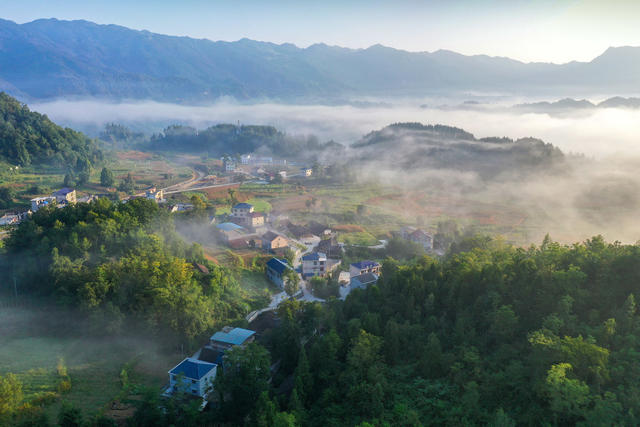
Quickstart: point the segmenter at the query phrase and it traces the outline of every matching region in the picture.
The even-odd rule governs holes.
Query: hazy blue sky
[[[526,61],[542,61],[565,62],[572,60],[589,60],[603,52],[609,46],[640,45],[640,0],[395,0],[391,1],[369,0],[280,1],[257,0],[102,0],[0,0],[0,17],[21,23],[40,18],[85,19],[100,23],[112,23],[161,33],[219,40],[236,40],[244,37],[278,43],[291,42],[302,47],[318,42],[355,48],[366,47],[377,43],[413,51],[453,50],[467,54],[485,54],[510,57]]]

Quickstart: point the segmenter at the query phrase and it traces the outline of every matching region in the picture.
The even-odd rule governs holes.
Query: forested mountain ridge
[[[640,83],[640,47],[611,48],[590,62],[573,62],[565,64],[529,63],[483,55],[467,56],[444,50],[433,52],[409,52],[377,45],[364,49],[351,49],[317,44],[303,49],[290,44],[276,44],[243,39],[232,43],[163,35],[112,25],[100,25],[85,21],[59,21],[52,18],[20,24],[0,19],[0,88],[24,99],[91,96],[115,99],[150,99],[173,102],[205,102],[227,95],[240,99],[272,99],[292,101],[329,101],[356,95],[414,96],[471,90],[522,93],[529,92],[572,95],[586,92],[614,94],[635,91]]]
[[[93,141],[83,134],[68,128],[63,128],[55,124],[44,115],[30,111],[28,107],[5,93],[0,91],[0,159],[22,166],[41,163],[50,163],[80,171],[86,170],[93,164],[102,159],[102,154]]]
[[[343,146],[332,141],[321,143],[316,136],[290,136],[272,126],[219,124],[202,130],[198,130],[189,126],[173,125],[168,127],[160,134],[153,135],[143,147],[150,150],[158,150],[204,153],[213,156],[227,155],[236,156],[243,154],[257,152],[289,159],[313,159],[315,155],[319,154],[327,150],[337,153],[343,150]]]
[[[535,138],[522,138],[515,140],[504,137],[490,137],[477,139],[474,135],[460,128],[442,125],[424,125],[420,123],[396,123],[368,134],[351,146],[351,155],[363,159],[365,163],[381,163],[380,168],[418,171],[422,169],[451,169],[459,171],[475,171],[482,177],[489,178],[504,172],[520,173],[543,169],[551,169],[564,163],[564,155],[561,150],[551,144]]]

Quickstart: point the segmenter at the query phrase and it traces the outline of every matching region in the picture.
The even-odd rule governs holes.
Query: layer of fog
[[[505,108],[506,104],[465,109],[447,108],[421,108],[420,105],[441,105],[427,102],[388,105],[382,104],[365,108],[348,105],[338,106],[310,105],[258,104],[247,105],[225,100],[209,106],[189,106],[151,102],[112,103],[93,100],[79,101],[67,101],[63,100],[29,105],[32,109],[46,114],[55,121],[74,128],[96,134],[109,122],[121,123],[146,132],[158,132],[168,124],[181,123],[201,128],[220,123],[231,123],[271,125],[290,134],[315,134],[323,140],[331,139],[344,144],[349,144],[369,132],[395,122],[419,122],[427,124],[444,124],[463,128],[479,137],[494,136],[507,136],[515,139],[528,136],[540,138],[559,147],[566,152],[577,152],[601,158],[613,155],[640,155],[637,132],[640,121],[640,111],[613,109],[598,110],[588,115],[577,115],[560,117],[536,113],[520,114]]]
[[[371,169],[371,176],[393,182],[410,191],[435,191],[467,203],[443,212],[448,217],[468,217],[478,211],[480,205],[495,212],[514,210],[521,212],[527,220],[518,228],[526,230],[524,240],[517,243],[538,242],[546,232],[564,242],[578,241],[602,233],[607,239],[634,242],[640,239],[640,226],[635,218],[640,205],[640,179],[636,179],[640,158],[639,130],[640,110],[601,109],[586,115],[553,116],[539,113],[520,113],[509,109],[517,100],[508,100],[499,104],[441,108],[441,101],[387,105],[373,105],[365,108],[346,105],[342,106],[262,104],[247,105],[225,100],[209,106],[184,106],[151,102],[114,104],[95,101],[59,101],[29,106],[34,110],[46,113],[54,120],[79,129],[94,128],[97,133],[108,121],[126,124],[139,129],[158,132],[166,125],[177,122],[200,128],[219,123],[232,123],[272,125],[290,134],[315,134],[322,140],[333,140],[346,144],[359,140],[363,135],[395,122],[439,123],[463,128],[478,137],[505,136],[515,139],[529,136],[539,138],[558,147],[566,153],[585,153],[586,159],[572,159],[570,167],[563,175],[540,173],[525,180],[504,176],[487,183],[468,172],[436,170],[409,171],[395,170],[383,161]],[[366,176],[368,171],[359,165],[358,172]],[[422,103],[435,106],[431,108],[421,108]],[[460,105],[452,100],[449,105]]]

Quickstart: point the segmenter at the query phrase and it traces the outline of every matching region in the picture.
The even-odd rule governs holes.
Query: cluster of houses
[[[54,192],[49,196],[37,197],[30,200],[31,205],[29,210],[17,213],[7,213],[0,217],[0,226],[15,225],[29,217],[32,213],[36,212],[41,208],[47,206],[55,206],[59,208],[64,207],[79,202],[89,202],[95,198],[96,196],[91,195],[78,198],[75,189],[67,188],[63,188]]]
[[[213,390],[214,381],[219,367],[224,369],[224,353],[233,347],[244,346],[254,341],[256,332],[246,329],[227,326],[212,335],[206,345],[201,348],[192,356],[186,358],[169,371],[169,384],[164,391],[163,396],[170,396],[181,392],[187,395],[200,398],[206,402],[207,395]]]
[[[254,176],[257,176],[267,181],[271,181],[278,175],[283,179],[290,177],[310,177],[314,170],[310,167],[301,167],[297,170],[294,163],[290,163],[285,159],[274,159],[273,157],[256,155],[251,153],[241,155],[239,159],[229,156],[225,156],[221,158],[223,169],[225,173],[249,173]]]
[[[289,246],[289,239],[278,233],[266,229],[266,216],[264,213],[256,212],[253,205],[246,203],[237,203],[232,209],[227,221],[215,226],[224,241],[232,248],[236,249],[252,247],[255,248],[260,248],[268,252],[275,253],[282,255]]]

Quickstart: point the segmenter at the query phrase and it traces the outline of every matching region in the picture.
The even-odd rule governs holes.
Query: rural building
[[[56,198],[51,196],[48,196],[44,197],[40,197],[34,198],[30,200],[31,204],[31,211],[34,212],[38,211],[38,209],[42,208],[42,207],[51,205],[55,205],[56,199]]]
[[[343,271],[339,273],[338,282],[341,286],[347,286],[349,285],[351,280],[350,273],[346,271]]]
[[[170,385],[165,394],[173,394],[177,391],[184,391],[188,394],[205,398],[207,394],[213,386],[213,382],[215,378],[218,366],[214,363],[207,362],[193,358],[185,358],[182,362],[169,371]]]
[[[340,260],[330,259],[327,258],[326,254],[319,252],[307,253],[302,258],[302,274],[305,279],[316,276],[323,277],[335,270],[340,264]]]
[[[409,240],[422,246],[425,250],[429,251],[433,249],[433,236],[429,233],[428,233],[420,229],[418,229],[409,234],[408,239]]]
[[[67,188],[65,187],[53,193],[51,197],[55,197],[58,206],[63,206],[67,204],[74,203],[77,201],[76,196],[76,189]]]
[[[145,192],[145,198],[151,200],[158,202],[164,201],[164,193],[162,189],[158,190],[157,191],[155,187],[152,187]]]
[[[283,276],[288,270],[292,270],[287,261],[283,259],[271,258],[266,264],[265,272],[268,278],[275,284],[281,288],[284,288],[284,281]]]
[[[376,283],[379,277],[376,273],[365,273],[360,275],[352,277],[350,281],[350,285],[351,289],[365,288],[371,285]]]
[[[21,221],[19,215],[13,214],[6,214],[1,217],[0,218],[0,226],[12,225],[17,224]]]
[[[248,228],[252,230],[265,225],[265,216],[263,213],[254,211],[254,207],[250,204],[246,203],[237,203],[232,209],[229,217],[230,221]]]
[[[194,205],[193,204],[183,203],[179,203],[175,205],[174,205],[170,208],[170,212],[180,212],[189,211],[194,209]]]
[[[300,169],[302,176],[307,177],[311,176],[313,171],[312,168],[308,167],[303,167]]]
[[[271,231],[269,231],[261,236],[262,242],[262,246],[263,250],[268,251],[275,251],[279,249],[286,249],[289,245],[288,239],[283,236],[278,234]]]
[[[378,262],[366,260],[367,261],[361,261],[350,265],[350,273],[351,277],[359,276],[365,273],[373,273],[378,275],[380,274],[381,266]]]
[[[305,254],[302,258],[302,274],[305,279],[316,276],[324,277],[327,272],[326,268],[327,258],[324,253],[316,252]]]
[[[232,222],[227,222],[216,225],[216,229],[220,232],[224,240],[228,242],[242,237],[247,234],[247,230],[243,227],[239,225]]]
[[[247,225],[252,228],[257,228],[265,225],[265,216],[263,213],[257,212],[251,212],[247,218],[248,223]]]
[[[93,201],[98,199],[99,197],[95,195],[88,195],[78,198],[77,201],[79,203],[89,203]]]
[[[253,212],[254,214],[254,209],[253,205],[246,203],[238,203],[232,207],[230,217],[234,222],[239,223],[243,225],[249,223],[248,219]]]
[[[234,328],[226,326],[220,331],[215,333],[210,339],[210,347],[216,350],[225,351],[230,348],[236,346],[243,346],[254,341],[255,339],[255,331],[239,328]]]
[[[227,172],[232,172],[236,170],[236,162],[233,158],[226,157],[222,159],[223,163],[223,167],[226,173]]]
[[[316,247],[316,250],[324,253],[330,258],[340,258],[343,253],[343,249],[341,245],[340,246],[335,237],[332,237],[328,239],[321,240]]]

